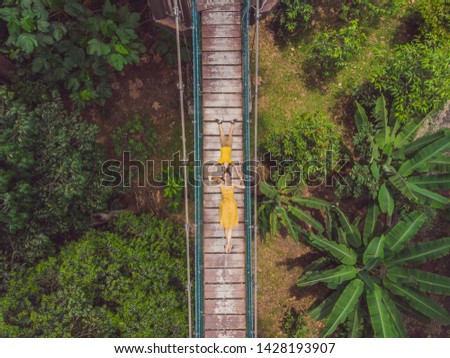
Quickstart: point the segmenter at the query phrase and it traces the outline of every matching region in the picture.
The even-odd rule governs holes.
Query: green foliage
[[[171,211],[178,212],[180,211],[183,198],[184,182],[183,178],[179,174],[179,172],[172,167],[168,167],[163,169],[162,174],[162,179],[164,186],[163,196],[168,199],[167,206]]]
[[[421,26],[421,30],[422,34],[432,34],[448,38],[450,34],[450,14],[449,5],[447,0],[419,0],[415,2],[415,6],[420,15],[422,23]]]
[[[307,241],[316,248],[330,255],[331,260],[311,268],[299,279],[298,286],[303,287],[322,282],[335,291],[317,306],[310,309],[309,314],[316,320],[328,318],[321,336],[330,336],[339,326],[344,325],[350,336],[358,338],[364,330],[362,325],[370,326],[375,337],[405,337],[406,333],[399,311],[407,302],[414,311],[447,324],[450,322],[450,314],[430,298],[420,292],[450,295],[450,278],[420,270],[410,268],[410,264],[421,263],[442,257],[450,253],[450,237],[406,247],[417,233],[426,219],[425,214],[416,211],[403,218],[391,229],[383,233],[377,225],[377,211],[371,208],[365,220],[362,236],[355,224],[351,224],[348,218],[338,207],[332,207],[328,212],[326,236],[305,234]],[[364,240],[355,240],[355,235],[360,238]],[[349,257],[356,258],[349,262]]]
[[[185,290],[186,270],[184,235],[183,229],[167,220],[160,220],[150,215],[136,216],[128,212],[118,217],[107,231],[90,231],[78,241],[65,246],[59,255],[44,260],[20,274],[15,274],[8,286],[8,291],[0,301],[0,311],[3,317],[0,321],[0,336],[6,337],[187,337],[187,302]]]
[[[290,176],[286,174],[280,177],[275,187],[265,182],[259,183],[259,188],[264,197],[258,209],[258,215],[260,220],[259,225],[264,240],[268,231],[273,238],[280,227],[284,226],[293,240],[298,241],[299,235],[302,230],[298,224],[299,220],[315,228],[321,233],[324,229],[322,225],[308,213],[300,208],[303,206],[313,209],[324,209],[328,207],[329,203],[319,199],[301,197],[301,186],[296,185],[291,186]]]
[[[305,30],[309,28],[311,24],[312,18],[315,12],[313,5],[311,4],[311,0],[281,0],[279,9],[275,19],[276,26],[278,27],[278,36],[282,38],[286,38],[302,30]]]
[[[362,19],[370,23],[375,20],[379,20],[380,17],[386,16],[391,14],[396,10],[394,9],[406,1],[402,0],[351,0],[349,1],[341,1],[342,5],[339,13],[339,17],[343,20],[347,22],[357,19]]]
[[[304,113],[294,116],[295,120],[292,126],[285,126],[287,127],[284,131],[270,133],[262,148],[262,152],[269,152],[272,160],[278,161],[277,167],[279,173],[285,172],[291,174],[291,178],[298,183],[306,183],[314,180],[319,177],[323,178],[327,172],[326,160],[337,162],[340,155],[340,137],[339,132],[334,124],[326,118],[323,114],[317,113],[310,114]]]
[[[307,337],[310,333],[302,314],[298,312],[292,307],[286,311],[283,320],[283,332],[287,338],[303,338]]]
[[[96,143],[97,127],[84,122],[80,122],[76,113],[70,115],[66,113],[58,93],[49,91],[41,85],[33,83],[25,83],[23,92],[19,96],[9,91],[4,87],[0,87],[0,99],[3,103],[0,122],[0,249],[8,255],[12,262],[31,262],[52,250],[54,240],[61,237],[67,238],[87,227],[91,213],[105,209],[106,201],[110,193],[108,189],[100,187],[99,170],[102,160],[100,146]]]
[[[92,101],[102,105],[112,94],[109,81],[114,70],[121,71],[126,64],[140,62],[139,53],[145,51],[136,33],[140,14],[130,12],[126,6],[119,7],[106,0],[100,12],[90,10],[79,0],[71,0],[63,2],[33,0],[31,1],[12,1],[0,9],[0,19],[6,22],[9,36],[2,50],[8,53],[11,59],[21,64],[21,73],[33,78],[38,78],[51,83],[56,82],[62,84],[71,94],[71,98],[79,108]]]
[[[422,126],[427,117],[404,124],[398,119],[390,117],[386,108],[384,97],[380,97],[376,103],[373,119],[370,121],[364,109],[357,102],[357,110],[355,116],[356,129],[365,138],[359,137],[355,142],[355,147],[362,155],[353,168],[347,185],[344,189],[354,196],[371,195],[373,200],[377,200],[383,213],[391,216],[395,207],[394,196],[404,202],[437,209],[444,208],[450,200],[434,191],[450,188],[450,159],[444,154],[450,149],[450,132],[446,130],[441,130],[433,134],[416,139],[417,132]]]
[[[322,79],[330,78],[336,74],[338,70],[344,68],[357,52],[361,50],[362,46],[367,38],[360,26],[358,20],[352,20],[344,27],[338,30],[334,30],[319,32],[314,38],[312,51],[305,63],[306,70],[309,75]]]
[[[170,65],[175,65],[177,62],[177,50],[176,39],[174,35],[170,32],[164,29],[160,29],[155,47],[155,49],[162,58]],[[181,58],[182,62],[186,63],[190,63],[190,49],[189,44],[185,42],[185,46],[181,48]]]
[[[138,159],[145,160],[149,159],[149,153],[154,152],[157,145],[157,134],[147,118],[146,120],[140,113],[134,113],[128,121],[122,126],[116,126],[111,135],[114,149],[116,156],[121,157],[124,151],[129,151],[132,157]]]
[[[441,39],[430,35],[423,42],[416,40],[411,43],[399,46],[388,54],[383,54],[383,60],[386,64],[379,68],[371,80],[375,88],[383,92],[392,103],[394,116],[402,122],[407,122],[424,116],[434,110],[441,109],[450,96],[450,76],[448,76],[450,64],[450,41]]]

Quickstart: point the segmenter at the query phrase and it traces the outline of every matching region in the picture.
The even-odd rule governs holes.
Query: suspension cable
[[[182,132],[182,161],[184,181],[184,193],[185,215],[185,223],[187,270],[187,284],[188,304],[189,326],[189,338],[192,338],[192,317],[191,288],[190,265],[190,248],[189,225],[188,184],[188,160],[186,156],[186,143],[185,126],[184,103],[184,85],[182,75],[181,53],[179,24],[180,20],[180,11],[178,5],[178,0],[174,0],[174,5],[173,9],[176,20],[176,35],[177,49],[178,71],[178,78],[179,76],[178,86],[180,98],[180,108]]]
[[[254,102],[254,157],[255,172],[254,199],[254,332],[255,339],[257,336],[257,313],[258,281],[257,260],[258,238],[258,217],[257,213],[258,209],[258,203],[257,199],[258,191],[258,182],[259,178],[258,171],[258,155],[257,151],[258,129],[258,108],[259,74],[259,29],[260,7],[260,1],[256,0],[255,25],[255,77]],[[264,0],[263,5],[267,2]]]

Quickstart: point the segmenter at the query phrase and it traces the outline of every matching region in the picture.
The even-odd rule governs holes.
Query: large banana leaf
[[[384,236],[380,236],[382,237],[377,237],[372,239],[366,249],[363,255],[363,262],[365,266],[364,268],[369,271],[380,264],[384,257]]]
[[[321,250],[327,251],[331,255],[344,264],[349,265],[354,265],[357,260],[357,255],[352,249],[345,246],[329,240],[321,236],[312,234],[306,240],[313,246]]]
[[[346,265],[341,265],[333,269],[327,270],[320,272],[308,272],[301,277],[296,286],[303,287],[308,286],[316,284],[320,282],[326,283],[330,287],[336,288],[341,283],[352,279],[356,277],[357,271],[355,267]]]
[[[355,123],[358,131],[360,132],[364,130],[365,128],[369,128],[370,124],[366,113],[363,107],[357,102],[356,101],[356,105],[357,109],[355,115]]]
[[[291,198],[291,201],[307,207],[310,208],[315,209],[324,210],[330,206],[331,205],[329,202],[316,198],[304,198],[296,196]]]
[[[421,119],[416,120],[410,122],[403,126],[403,127],[398,133],[395,139],[394,144],[395,148],[401,148],[410,143],[414,138],[419,129],[421,128],[423,124],[429,117],[430,116],[426,116]]]
[[[448,156],[442,155],[430,161],[429,162],[427,168],[427,172],[434,172],[449,173],[450,171],[450,156]]]
[[[394,202],[393,198],[388,189],[386,185],[386,183],[384,183],[380,188],[378,195],[378,201],[380,206],[381,212],[386,213],[390,216],[392,216],[394,208]]]
[[[375,337],[378,338],[394,338],[399,336],[395,328],[394,324],[386,306],[384,302],[382,292],[382,288],[378,285],[374,284],[374,290],[366,290],[367,304]]]
[[[446,133],[442,131],[438,131],[438,132],[428,135],[422,137],[414,141],[405,147],[399,150],[394,156],[395,158],[399,159],[412,156],[419,151],[430,144],[444,137]]]
[[[445,324],[450,324],[450,316],[447,311],[431,299],[421,294],[415,290],[402,286],[398,283],[395,283],[387,279],[383,280],[384,286],[388,289],[394,294],[402,297],[406,299],[411,306],[420,312],[433,319],[440,321]]]
[[[427,165],[429,161],[437,157],[442,153],[450,149],[450,136],[444,136],[444,137],[430,144],[423,148],[418,152],[410,159],[403,163],[400,167],[398,171],[400,175],[407,176],[413,173],[417,169]]]
[[[433,208],[442,209],[446,207],[450,203],[450,199],[426,189],[421,188],[414,184],[410,183],[408,185],[411,190],[417,198],[419,203],[426,204]]]
[[[348,316],[355,308],[359,301],[360,297],[364,290],[364,284],[360,279],[355,279],[347,285],[343,292],[339,298],[336,302],[331,312],[328,320],[324,329],[321,334],[322,338],[328,336],[334,332],[339,325],[345,321]]]
[[[274,199],[278,196],[278,192],[276,188],[270,185],[265,182],[261,182],[259,185],[259,188],[262,193],[270,199]]]
[[[343,245],[347,247],[351,246],[350,245],[347,239],[347,237],[345,231],[341,228],[343,227],[338,227],[337,230],[338,239],[338,243]]]
[[[390,142],[391,129],[388,124],[388,113],[386,107],[386,103],[384,97],[380,96],[376,102],[375,111],[375,115],[377,122],[377,126],[378,132],[375,136],[375,141],[380,148],[384,149],[386,145]]]
[[[271,237],[275,237],[279,227],[279,224],[277,214],[275,211],[272,211],[271,210],[269,220],[270,218],[270,233]]]
[[[396,331],[398,334],[400,338],[406,337],[407,336],[407,332],[402,319],[395,303],[391,298],[389,294],[385,289],[381,289],[383,302],[385,305],[387,311],[391,317],[392,322]]]
[[[289,234],[293,240],[297,242],[299,240],[298,236],[297,231],[294,226],[294,224],[289,216],[287,212],[284,208],[278,208],[278,210],[277,211],[280,217],[281,221],[288,231]]]
[[[377,205],[373,204],[375,205],[370,206],[368,209],[366,217],[364,224],[363,235],[363,242],[364,246],[367,246],[368,242],[369,239],[374,235],[378,220],[379,213],[379,209]]]
[[[396,173],[395,174],[389,177],[389,180],[395,188],[401,192],[405,197],[413,201],[417,199],[413,192],[411,190],[409,186],[409,181],[406,181],[400,174]]]
[[[346,234],[346,238],[349,243],[355,248],[359,248],[362,244],[361,235],[357,227],[351,223],[347,216],[346,216],[344,212],[337,207],[334,207],[333,210],[337,215],[339,223],[344,230]]]
[[[396,253],[402,250],[404,246],[418,231],[422,225],[426,218],[426,214],[413,211],[394,226],[385,236],[385,248],[389,250],[392,253]]]
[[[423,242],[407,248],[391,259],[385,262],[386,265],[391,266],[395,265],[412,264],[419,264],[442,257],[450,253],[450,237],[446,237],[441,239],[428,242]]]
[[[428,175],[416,176],[408,178],[408,182],[427,189],[450,189],[450,174],[444,174],[440,175]]]
[[[336,302],[341,295],[345,288],[347,284],[342,284],[325,299],[321,301],[318,305],[316,304],[310,307],[307,312],[313,320],[321,320],[328,317],[334,307]]]
[[[348,321],[350,330],[349,334],[349,338],[357,338],[361,337],[363,329],[363,312],[360,303],[358,302],[355,308],[352,313],[349,314]]]
[[[399,282],[408,286],[412,286],[420,291],[446,295],[450,295],[450,278],[443,276],[420,270],[416,269],[403,268],[397,267],[393,267],[388,270],[387,277],[393,282]]]
[[[311,271],[318,271],[323,269],[330,265],[330,264],[334,262],[330,257],[326,256],[323,256],[318,259],[310,263],[305,269],[306,272]]]
[[[306,223],[310,225],[314,228],[320,233],[324,232],[324,227],[322,226],[320,222],[319,222],[299,208],[289,205],[288,207],[288,211],[295,216]]]

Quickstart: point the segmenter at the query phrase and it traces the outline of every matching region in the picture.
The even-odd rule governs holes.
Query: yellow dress
[[[220,203],[220,226],[225,229],[230,229],[238,225],[238,214],[237,203],[234,197],[234,190],[232,186],[228,187],[222,185],[220,186],[222,195],[222,199]]]
[[[224,146],[226,147],[221,147],[220,152],[221,150],[221,156],[219,160],[218,161],[219,164],[223,164],[225,162],[232,163],[231,155],[232,147],[230,147]]]

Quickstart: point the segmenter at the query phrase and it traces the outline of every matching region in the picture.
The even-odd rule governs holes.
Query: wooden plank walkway
[[[220,147],[219,130],[215,118],[224,119],[224,130],[227,135],[230,125],[229,120],[237,119],[234,131],[232,158],[236,164],[242,163],[244,158],[243,147],[243,107],[241,19],[241,1],[236,0],[236,4],[202,11],[202,77],[203,99],[203,162],[215,163],[220,158]],[[220,188],[210,186],[205,180],[204,191],[204,235],[203,239],[204,281],[204,336],[208,338],[219,337],[246,337],[246,301],[245,262],[246,254],[244,218],[244,190],[235,189],[235,198],[238,203],[239,225],[234,229],[232,242],[233,248],[229,255],[224,252],[225,239],[223,230],[219,224],[219,204],[221,199]],[[205,167],[204,178],[207,179],[208,173]]]

